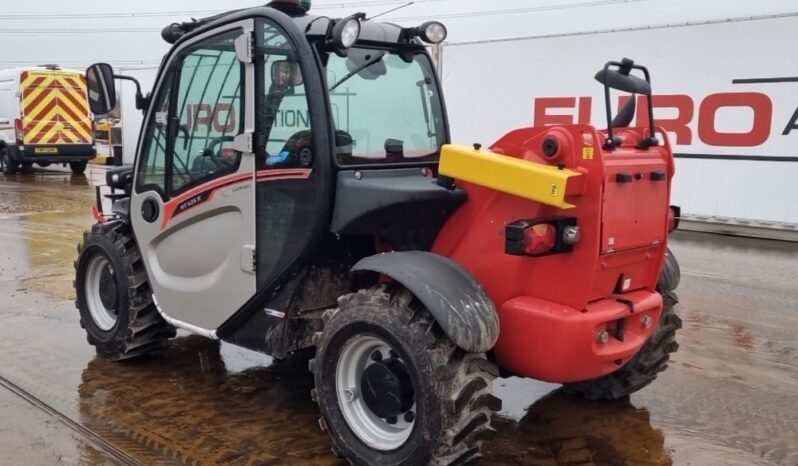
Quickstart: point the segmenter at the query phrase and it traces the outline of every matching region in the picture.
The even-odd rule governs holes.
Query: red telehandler
[[[607,63],[596,76],[607,92],[607,130],[581,125],[518,129],[489,147],[452,145],[441,85],[425,45],[443,42],[447,29],[436,21],[409,28],[369,20],[363,13],[337,19],[309,14],[305,3],[284,1],[166,27],[162,35],[173,46],[164,58],[152,93],[136,99],[145,116],[134,167],[111,170],[106,176],[114,206],[107,213],[95,208],[96,224],[87,232],[76,262],[77,305],[90,342],[104,358],[122,360],[158,352],[179,329],[280,357],[315,347],[309,367],[316,377],[311,397],[320,405],[320,424],[331,436],[334,451],[357,465],[461,465],[479,456],[482,442],[492,432],[491,416],[502,404],[492,393],[493,378],[514,375],[564,384],[566,391],[597,399],[621,398],[647,385],[666,367],[680,321],[674,312],[679,268],[666,246],[679,214],[669,204],[674,163],[667,136],[653,125],[649,71],[629,60]],[[92,112],[102,115],[115,106],[117,76],[108,64],[95,64],[87,70]],[[610,89],[648,97],[649,127],[629,127],[635,116],[635,97],[613,117],[609,103]]]

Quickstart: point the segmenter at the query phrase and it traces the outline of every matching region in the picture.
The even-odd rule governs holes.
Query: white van
[[[87,88],[85,77],[80,71],[63,70],[53,64],[46,66],[0,70],[0,169],[7,174],[12,174],[23,168],[29,168],[35,163],[43,167],[53,163],[68,164],[74,173],[84,173],[88,160],[96,156],[92,118],[88,108]]]

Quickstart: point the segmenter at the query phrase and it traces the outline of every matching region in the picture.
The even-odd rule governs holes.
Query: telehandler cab
[[[313,399],[319,404],[322,428],[330,433],[334,451],[357,465],[463,464],[479,456],[482,441],[492,433],[491,416],[502,404],[491,392],[494,377],[514,375],[564,384],[567,391],[596,399],[621,398],[647,385],[666,367],[681,322],[674,312],[679,271],[666,246],[678,215],[668,204],[674,164],[667,136],[653,125],[649,71],[629,60],[608,63],[596,76],[607,92],[607,131],[583,124],[519,129],[504,136],[489,149],[452,145],[441,87],[426,46],[444,41],[447,28],[434,21],[410,28],[372,21],[360,13],[341,19],[310,15],[305,1],[278,2],[166,27],[161,35],[173,46],[162,62],[152,93],[136,99],[145,116],[134,167],[108,171],[113,208],[103,213],[98,189],[97,223],[86,233],[76,263],[77,306],[89,341],[101,356],[119,361],[157,352],[181,329],[281,358],[315,346]],[[87,70],[92,112],[99,115],[114,107],[116,75],[108,64],[95,64]],[[649,128],[628,127],[636,114],[635,97],[613,118],[609,98],[611,89],[648,96]]]

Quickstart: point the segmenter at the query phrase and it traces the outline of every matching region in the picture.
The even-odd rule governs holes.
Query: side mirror
[[[93,114],[100,115],[109,113],[116,107],[116,93],[113,68],[108,63],[97,63],[92,65],[87,69],[86,74],[88,88],[89,106]]]
[[[303,84],[303,77],[298,62],[285,60],[273,62],[271,69],[271,76],[273,85],[279,89],[286,89],[290,87],[299,86]]]
[[[598,82],[616,90],[622,91],[635,94],[648,95],[652,93],[650,83],[645,80],[633,75],[625,74],[621,71],[610,69],[605,69],[598,72],[595,77]]]

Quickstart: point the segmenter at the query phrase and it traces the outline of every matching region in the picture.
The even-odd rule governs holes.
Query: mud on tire
[[[678,263],[670,250],[668,250],[664,267],[657,288],[663,299],[663,310],[660,322],[651,337],[634,358],[622,368],[608,375],[592,380],[565,384],[563,388],[567,394],[578,395],[591,400],[608,400],[622,398],[642,389],[655,380],[659,373],[667,369],[671,354],[677,351],[679,346],[676,340],[676,331],[682,328],[682,320],[675,312],[675,306],[679,301],[674,291],[680,280],[680,271]]]
[[[104,224],[96,223],[90,230],[84,233],[84,242],[78,246],[78,258],[75,262],[76,276],[74,283],[77,298],[75,303],[80,313],[80,323],[87,333],[88,342],[95,347],[99,355],[114,360],[123,360],[153,353],[165,347],[169,338],[175,336],[175,329],[161,318],[152,300],[151,292],[142,260],[129,226],[122,221],[112,221]],[[94,262],[100,262],[109,269],[101,282],[105,293],[103,302],[114,320],[97,321],[88,305],[91,299],[87,285],[87,273]]]
[[[453,465],[464,464],[479,457],[482,442],[494,433],[491,424],[492,414],[501,408],[501,401],[492,395],[492,383],[499,369],[486,359],[484,354],[468,353],[455,346],[419,301],[409,292],[399,285],[377,287],[339,298],[339,308],[325,312],[325,330],[314,337],[317,345],[316,359],[310,361],[309,368],[315,375],[315,387],[311,397],[319,404],[322,416],[319,425],[331,435],[335,453],[358,465]],[[396,358],[404,363],[413,386],[415,415],[410,432],[403,443],[385,448],[373,448],[352,429],[342,407],[348,401],[339,399],[337,383],[339,360],[350,342],[363,336],[379,338],[391,347],[389,363]]]

